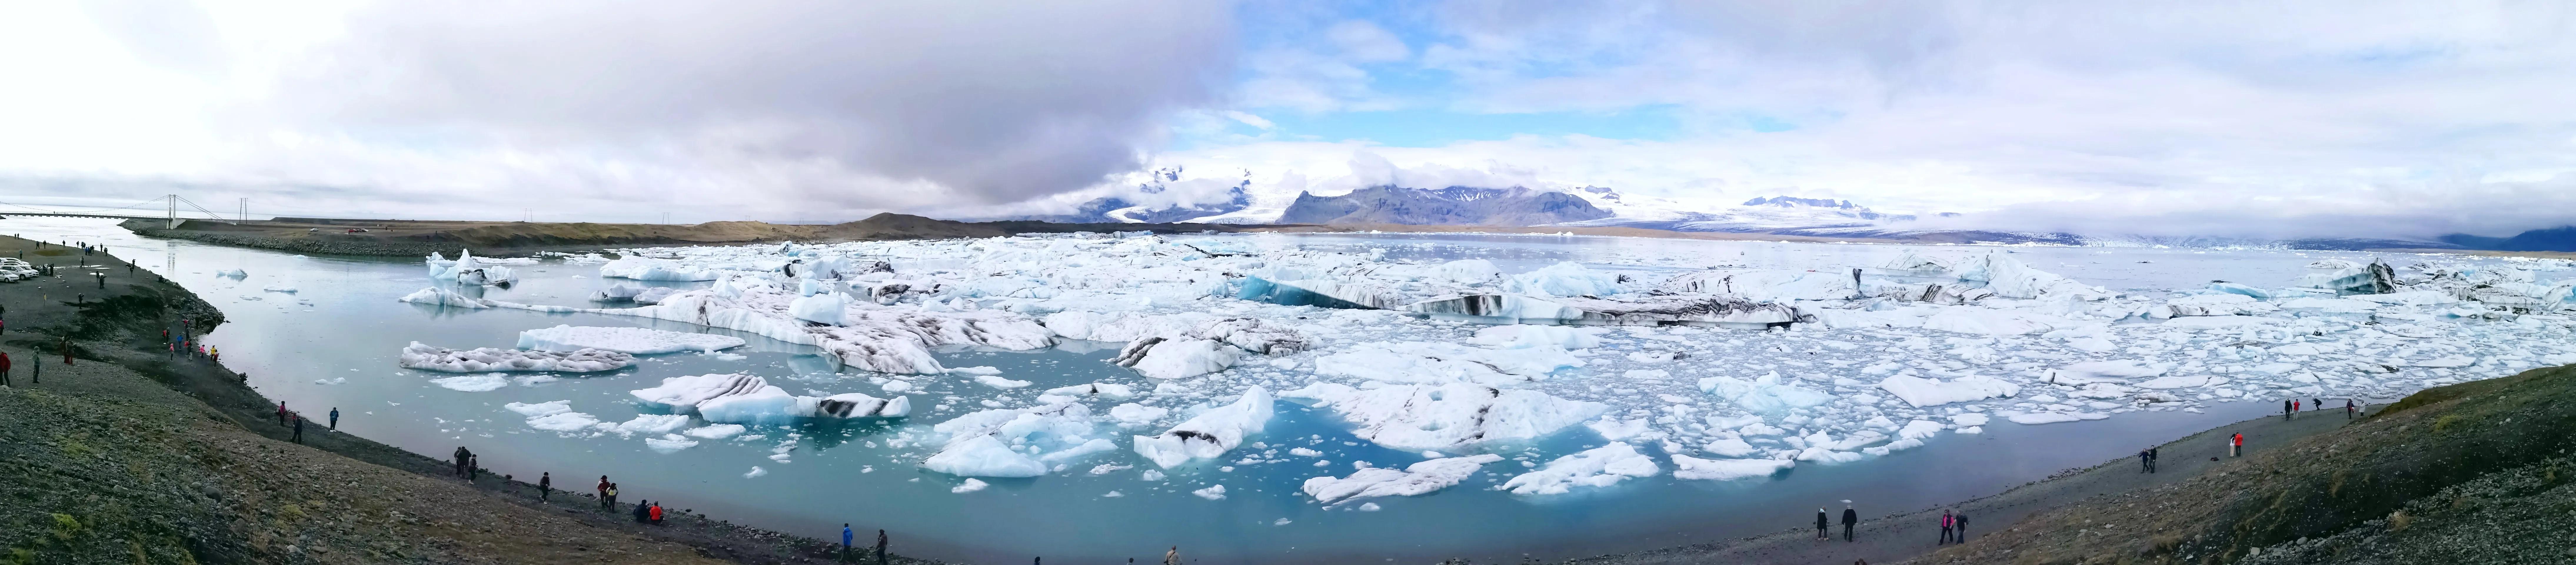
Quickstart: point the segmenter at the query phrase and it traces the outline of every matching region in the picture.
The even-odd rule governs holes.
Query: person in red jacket
[[[9,379],[9,372],[11,368],[11,362],[5,352],[0,352],[0,386],[6,386],[10,384]]]
[[[2232,434],[2231,443],[2231,457],[2241,456],[2241,451],[2244,439],[2241,432]]]

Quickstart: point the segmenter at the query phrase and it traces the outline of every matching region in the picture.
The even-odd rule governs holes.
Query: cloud
[[[1184,0],[1080,0],[1065,2],[822,3],[763,0],[717,4],[670,1],[467,2],[334,5],[340,12],[241,3],[117,0],[63,15],[41,6],[0,9],[0,16],[43,16],[22,24],[72,47],[104,37],[133,54],[124,60],[81,51],[82,64],[53,66],[36,53],[0,54],[0,68],[35,69],[20,85],[76,85],[116,76],[159,88],[124,88],[113,98],[0,94],[0,103],[22,95],[73,115],[165,114],[120,137],[188,140],[119,151],[104,139],[61,160],[0,158],[0,176],[118,185],[163,180],[270,193],[280,186],[335,186],[351,193],[443,194],[450,203],[531,201],[554,205],[656,206],[724,200],[806,210],[861,211],[1014,201],[1089,186],[1137,168],[1148,151],[1162,144],[1172,114],[1199,111],[1222,97],[1235,64],[1232,4]],[[0,147],[39,146],[43,138],[88,138],[78,120],[39,120],[48,129],[12,131]],[[166,78],[174,69],[197,79]]]

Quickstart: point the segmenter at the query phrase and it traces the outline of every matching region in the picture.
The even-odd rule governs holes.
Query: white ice
[[[486,348],[459,350],[435,347],[413,342],[399,353],[398,365],[407,368],[451,372],[530,371],[591,372],[617,370],[634,364],[633,356],[622,353],[591,349],[562,352],[524,351],[508,349]]]
[[[677,332],[644,328],[559,325],[555,327],[521,331],[517,347],[521,349],[562,352],[594,349],[639,355],[670,353],[684,351],[712,351],[742,346],[747,343],[743,338],[712,334]]]
[[[1607,487],[1629,478],[1653,477],[1660,473],[1660,468],[1653,460],[1626,443],[1615,442],[1604,446],[1557,458],[1533,471],[1516,476],[1495,488],[1525,495],[1565,494],[1575,487]]]
[[[1470,456],[1437,458],[1413,464],[1401,470],[1389,468],[1363,468],[1345,478],[1317,477],[1306,480],[1302,486],[1303,492],[1322,503],[1331,504],[1347,500],[1388,496],[1414,496],[1438,491],[1470,478],[1486,464],[1501,461],[1503,457],[1493,454],[1479,454]]]

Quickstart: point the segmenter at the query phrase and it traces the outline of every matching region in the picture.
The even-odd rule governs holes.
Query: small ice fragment
[[[951,493],[969,493],[983,490],[989,486],[987,482],[972,478],[967,478],[960,484],[951,489]]]

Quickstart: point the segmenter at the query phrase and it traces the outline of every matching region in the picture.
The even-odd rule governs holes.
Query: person
[[[885,530],[880,529],[877,537],[877,541],[875,547],[875,553],[879,565],[887,565],[888,555],[887,557],[888,538]]]
[[[2152,463],[2149,457],[2149,453],[2145,450],[2142,450],[2136,454],[2141,463],[2141,473],[2152,473]]]
[[[1816,512],[1815,525],[1817,532],[1816,539],[1821,540],[1829,539],[1829,524],[1827,511],[1824,507],[1819,507]]]
[[[849,561],[850,552],[854,539],[854,533],[849,523],[845,523],[841,535],[842,546],[840,552],[839,561],[844,562]]]
[[[656,503],[651,506],[648,516],[650,524],[658,525],[662,523],[664,511],[660,504]]]
[[[2292,401],[2284,399],[2282,406],[2284,411],[2284,416],[2285,420],[2291,419],[2292,415]]]
[[[2303,410],[2303,403],[2297,399],[2292,399],[2292,412],[2295,413]]]
[[[42,355],[31,356],[32,361],[30,378],[32,384],[41,384],[41,377]]]
[[[551,486],[550,472],[541,472],[541,477],[537,484],[540,495],[541,502],[549,501]]]
[[[328,424],[330,430],[336,431],[336,423],[340,416],[340,411],[335,407],[333,407],[328,414],[329,420]]]
[[[1181,561],[1177,553],[1177,546],[1173,546],[1167,553],[1163,561],[1163,565],[1180,565]]]
[[[2230,457],[2236,457],[2241,456],[2241,452],[2243,443],[2243,437],[2241,432],[2232,433],[2231,446],[2231,452]]]
[[[293,417],[293,431],[292,442],[300,444],[304,426],[302,417],[298,414]]]
[[[466,468],[468,481],[471,482],[479,478],[479,455],[469,453]]]
[[[454,476],[463,476],[464,472],[464,467],[467,461],[469,451],[464,446],[459,446],[452,453],[452,463],[451,474]],[[281,403],[281,412],[283,409],[283,403]]]
[[[597,497],[601,504],[603,509],[607,509],[610,503],[609,490],[611,484],[608,480],[607,476],[602,475],[596,487]]]
[[[286,404],[284,401],[280,401],[275,411],[280,425],[285,425],[287,412]],[[459,453],[462,453],[463,448],[459,447]]]
[[[2157,472],[2156,466],[2160,457],[2160,447],[2150,447],[2146,452],[2146,460],[2147,472],[2151,474]]]
[[[11,366],[10,360],[5,352],[0,352],[0,386],[6,386],[10,384],[9,379],[9,373]]]
[[[64,360],[64,365],[71,366],[75,364],[73,356],[73,346],[69,342],[67,337],[61,339],[60,344],[61,350]]]
[[[1845,537],[1847,542],[1853,541],[1853,530],[1859,520],[1856,510],[1852,508],[1850,500],[1843,500],[1847,507],[1843,512],[1841,521],[1844,528]]]
[[[1953,533],[1953,516],[1950,511],[1945,510],[1943,515],[1939,519],[1939,540],[1936,545],[1948,544],[1952,541]]]
[[[220,355],[219,348],[214,348],[210,347],[208,355],[210,362],[220,363]]]
[[[613,511],[618,504],[616,500],[619,490],[616,483],[610,483],[606,491],[606,504],[607,508]]]
[[[2356,406],[2353,400],[2347,399],[2345,406],[2348,420],[2354,417],[2356,410]],[[5,362],[0,362],[0,367],[5,367]],[[0,359],[0,361],[5,361],[5,359]]]
[[[1954,518],[1956,530],[1954,541],[1957,543],[1964,543],[1965,539],[1965,533],[1968,523],[1968,516],[1962,511],[1957,514]]]

